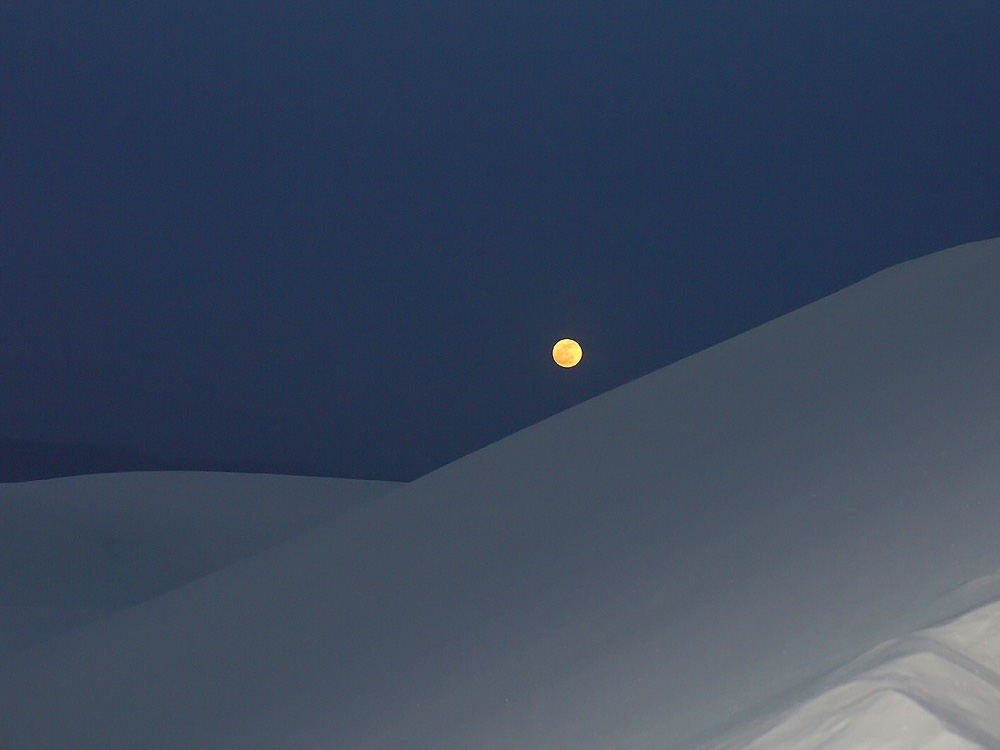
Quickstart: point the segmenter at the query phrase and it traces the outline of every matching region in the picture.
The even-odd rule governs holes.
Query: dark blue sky
[[[293,463],[331,474],[409,479],[588,398],[841,288],[888,265],[956,244],[1000,234],[1000,6],[979,2],[488,2],[94,2],[90,0],[17,0],[0,17],[0,437],[124,446],[184,462]],[[548,357],[552,342],[567,335],[582,341],[586,359],[577,369],[561,371]]]

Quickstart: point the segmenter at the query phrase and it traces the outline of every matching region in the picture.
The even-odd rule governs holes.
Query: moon
[[[570,368],[575,366],[582,360],[582,348],[575,340],[566,338],[559,341],[554,345],[552,352],[552,356],[556,364],[564,368]]]

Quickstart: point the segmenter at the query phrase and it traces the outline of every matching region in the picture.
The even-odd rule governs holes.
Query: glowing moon
[[[562,339],[555,344],[552,351],[552,355],[555,362],[560,366],[566,368],[571,368],[578,364],[582,358],[582,350],[579,344],[575,340],[569,339]]]

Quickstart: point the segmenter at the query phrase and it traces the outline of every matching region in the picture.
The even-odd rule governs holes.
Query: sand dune
[[[853,747],[904,747],[892,739],[917,734],[909,748],[996,747],[1000,740],[994,689],[995,607],[931,638],[970,659],[981,648],[980,671],[931,647],[886,658],[832,686],[825,681],[875,649],[999,600],[990,580],[1000,569],[997,432],[1000,421],[1000,241],[966,245],[892,268],[846,290],[554,416],[295,537],[71,633],[0,659],[0,726],[10,748],[218,748],[381,750],[639,750],[692,748],[734,740],[755,747],[818,748],[816,728],[854,725]],[[832,691],[848,710],[793,732],[796,722]],[[917,700],[941,677],[957,681],[949,703]],[[858,688],[864,681],[915,687],[909,693]],[[256,497],[265,503],[276,487],[262,480]],[[874,710],[889,723],[863,722]]]

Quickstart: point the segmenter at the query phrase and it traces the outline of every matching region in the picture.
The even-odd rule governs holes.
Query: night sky
[[[412,479],[541,419],[796,308],[893,264],[960,243],[1000,235],[1000,5],[981,2],[644,2],[390,2],[13,0],[0,16],[0,439],[118,447],[154,456],[167,468],[289,469],[328,475]],[[551,362],[551,345],[567,335],[584,345],[584,362],[568,371]]]

